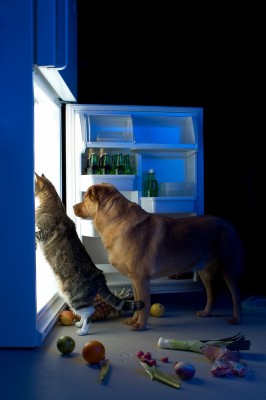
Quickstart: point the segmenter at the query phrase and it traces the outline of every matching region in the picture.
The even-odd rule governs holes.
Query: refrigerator
[[[136,202],[147,211],[161,213],[174,217],[204,214],[203,151],[203,109],[195,107],[162,107],[158,106],[77,104],[77,51],[76,0],[15,0],[0,5],[1,30],[1,69],[0,161],[1,194],[0,198],[1,220],[0,249],[1,253],[0,278],[1,313],[0,347],[33,348],[42,344],[57,320],[59,313],[66,305],[58,293],[56,283],[48,265],[35,245],[35,219],[34,172],[43,173],[52,181],[65,204],[67,213],[74,221],[81,240],[95,263],[106,275],[108,285],[113,292],[125,287],[130,288],[130,283],[126,277],[120,275],[108,261],[107,254],[91,221],[83,221],[73,215],[73,205],[82,200],[83,194],[91,184],[99,182],[111,182],[129,199]],[[101,149],[111,154],[128,154],[134,170],[130,175],[94,176],[85,174],[89,151],[100,153]],[[166,277],[151,282],[151,293],[168,293],[201,290],[196,273],[177,279]],[[144,197],[143,182],[149,168],[155,169],[159,187],[159,197]]]
[[[63,115],[65,102],[77,102],[77,8],[76,0],[15,0],[11,2],[2,2],[0,6],[0,94],[1,111],[0,116],[0,147],[1,151],[0,166],[1,194],[0,198],[1,218],[0,249],[1,254],[0,271],[0,299],[3,306],[0,334],[0,347],[31,348],[41,345],[57,319],[58,313],[66,306],[57,291],[57,286],[49,268],[39,251],[35,249],[35,218],[34,173],[44,174],[52,180],[60,195],[64,197],[64,148]]]

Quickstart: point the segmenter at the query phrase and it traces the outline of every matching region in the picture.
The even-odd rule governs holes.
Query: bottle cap
[[[155,170],[154,169],[150,169],[149,168],[148,173],[155,173]]]

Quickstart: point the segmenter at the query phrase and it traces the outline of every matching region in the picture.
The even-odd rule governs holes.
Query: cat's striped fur
[[[59,292],[69,306],[75,313],[81,317],[80,321],[76,323],[78,328],[77,335],[85,335],[89,333],[91,319],[95,309],[93,303],[97,293],[107,302],[115,308],[119,310],[132,311],[138,310],[144,307],[143,301],[122,300],[111,292],[107,285],[105,275],[93,262],[77,234],[74,222],[70,219],[66,213],[65,207],[54,186],[44,175],[40,176],[35,173],[35,193],[36,205],[35,209],[36,237],[37,245],[39,245],[55,276],[58,283]]]

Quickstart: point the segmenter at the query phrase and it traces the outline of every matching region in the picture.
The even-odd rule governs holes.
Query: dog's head
[[[110,199],[111,196],[112,198],[115,194],[119,194],[118,190],[112,185],[107,183],[103,183],[99,184],[96,184],[89,187],[83,197],[83,201],[73,206],[74,211],[75,215],[84,219],[89,218],[94,218],[100,208],[104,208]]]

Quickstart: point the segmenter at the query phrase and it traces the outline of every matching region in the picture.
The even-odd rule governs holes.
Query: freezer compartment
[[[137,190],[137,175],[82,175],[80,178],[80,185],[81,191],[85,192],[91,185],[103,183],[109,183],[113,185],[120,191],[133,191]]]
[[[180,144],[195,144],[196,142],[195,122],[191,116],[185,116],[163,115],[159,113],[158,115],[133,115],[133,121],[134,135],[136,143],[150,143]]]
[[[192,197],[140,197],[141,207],[146,211],[152,213],[194,213],[196,210],[196,199]]]

